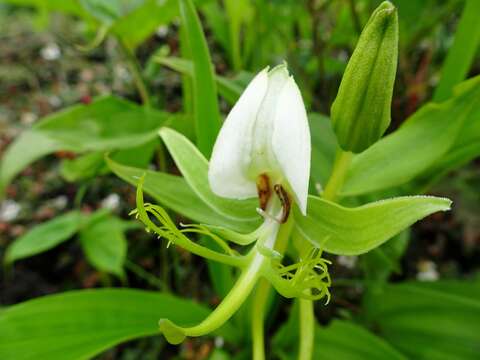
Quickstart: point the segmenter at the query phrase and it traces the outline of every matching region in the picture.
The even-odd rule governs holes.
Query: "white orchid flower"
[[[217,138],[211,158],[208,176],[212,191],[217,195],[228,198],[243,199],[257,196],[258,182],[266,177],[272,189],[276,184],[285,187],[293,196],[303,214],[306,213],[310,167],[311,143],[309,127],[305,108],[300,91],[293,78],[288,72],[286,65],[280,65],[270,70],[264,69],[252,80],[227,117]]]

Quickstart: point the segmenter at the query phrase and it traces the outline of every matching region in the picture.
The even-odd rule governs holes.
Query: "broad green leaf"
[[[170,23],[179,14],[177,0],[166,0],[162,1],[156,0],[144,0],[142,4],[114,22],[112,26],[111,31],[133,48],[139,45],[161,25]]]
[[[80,228],[84,219],[84,215],[77,211],[71,211],[34,227],[24,235],[18,238],[8,247],[4,261],[8,264],[12,263],[17,260],[29,257],[41,253],[50,249],[71,238]]]
[[[370,203],[359,207],[349,208],[309,195],[307,212],[307,216],[303,216],[296,208],[295,215],[297,230],[310,242],[328,252],[341,255],[356,255],[364,253],[379,246],[389,239],[417,221],[437,211],[448,211],[452,202],[448,199],[428,196],[415,196],[399,197]]]
[[[434,101],[438,102],[446,100],[452,95],[453,89],[456,85],[465,79],[477,53],[480,42],[480,27],[478,23],[478,15],[480,12],[480,2],[477,0],[466,0],[462,15],[458,24],[455,35],[455,39],[449,51],[441,72],[440,82],[436,88],[434,95]]]
[[[77,0],[2,0],[4,2],[20,6],[33,7],[43,10],[47,10],[53,12],[57,11],[66,13],[68,14],[80,16],[85,18],[89,18],[89,15]]]
[[[419,188],[423,190],[427,188],[447,174],[447,173],[464,165],[480,155],[480,107],[477,106],[468,116],[464,121],[463,127],[460,131],[453,145],[445,155],[436,161],[433,167],[423,174],[419,181],[423,186]],[[457,91],[461,90],[463,86],[468,86],[469,82],[468,80],[458,87],[457,86]]]
[[[62,177],[69,182],[73,182],[94,177],[96,175],[104,168],[104,154],[101,152],[92,152],[80,156],[74,159],[68,159],[63,161],[60,170]]]
[[[63,178],[70,182],[74,182],[85,179],[93,178],[94,176],[106,174],[110,171],[105,162],[105,156],[104,152],[94,152],[81,155],[74,159],[70,160],[69,159],[62,161],[60,171]],[[155,139],[147,143],[130,149],[120,150],[110,155],[112,159],[126,165],[140,167],[147,167],[152,159],[155,150],[158,145],[158,140]]]
[[[457,87],[455,97],[441,104],[430,103],[419,110],[398,130],[382,139],[362,153],[354,157],[343,188],[340,194],[351,196],[389,188],[406,183],[430,168],[437,161],[447,154],[455,142],[466,120],[473,121],[472,116],[479,113],[477,104],[480,100],[480,75],[463,83]]]
[[[89,105],[75,105],[48,116],[34,126],[20,135],[6,151],[0,163],[0,192],[25,167],[41,157],[59,150],[65,150],[79,153],[91,151],[104,151],[131,148],[147,143],[154,139],[158,130],[165,122],[169,118],[168,114],[155,110],[141,107],[133,103],[111,96],[99,98]]]
[[[214,71],[205,37],[202,30],[201,24],[192,0],[179,0],[181,21],[185,31],[185,35],[192,59],[194,71],[193,82],[194,117],[195,119],[196,135],[198,147],[203,154],[208,157],[211,153],[217,135],[221,125],[221,120],[217,97],[217,91],[214,76]]]
[[[107,159],[107,163],[111,170],[118,176],[127,182],[135,186],[138,184],[138,180],[145,174],[144,187],[145,192],[152,196],[156,201],[180,214],[181,214],[197,222],[227,227],[234,230],[247,233],[254,230],[258,226],[258,221],[238,221],[220,214],[216,212],[199,198],[182,177],[175,176],[160,172],[130,167],[117,163],[110,159]]]
[[[424,283],[414,282],[386,285],[383,292],[376,292],[366,299],[366,311],[372,324],[378,333],[398,349],[402,351],[412,359],[426,360],[477,359],[480,351],[480,282],[468,281],[441,281],[432,283]]]
[[[68,360],[89,359],[109,348],[131,339],[147,336],[161,336],[158,329],[158,319],[166,317],[182,325],[191,325],[204,319],[209,313],[208,309],[191,301],[182,299],[171,295],[130,289],[104,289],[100,290],[91,290],[75,291],[35,299],[8,308],[0,313],[0,359],[7,360],[46,359],[51,360]],[[234,329],[226,325],[219,332],[228,339],[234,336]]]
[[[315,333],[315,347],[314,358],[338,359],[347,360],[360,360],[367,359],[371,360],[375,359],[380,360],[387,359],[406,360],[407,358],[399,352],[392,346],[380,338],[360,326],[350,322],[339,320],[335,320],[327,327],[317,326]]]
[[[161,128],[160,134],[175,162],[184,177],[186,181],[202,201],[207,204],[213,209],[224,216],[229,217],[238,221],[254,221],[259,218],[255,210],[258,205],[257,199],[241,200],[227,199],[216,195],[211,191],[208,179],[208,162],[205,158],[191,142],[183,135],[169,128]]]
[[[107,1],[99,0],[79,0],[79,2],[88,13],[94,18],[106,25],[111,25],[117,20],[134,10],[141,5],[144,0],[135,0],[131,1],[125,0],[111,0]]]
[[[88,260],[97,270],[104,271],[122,277],[124,276],[123,266],[126,257],[127,247],[127,242],[124,235],[124,221],[106,212],[100,211],[92,215],[85,227],[84,226],[79,235],[80,242]]]

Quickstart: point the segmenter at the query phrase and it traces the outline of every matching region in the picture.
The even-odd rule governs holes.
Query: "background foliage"
[[[135,188],[126,183],[150,168],[144,187],[147,194],[176,213],[176,222],[191,219],[249,232],[257,222],[232,217],[232,204],[210,198],[205,184],[195,183],[196,176],[179,177],[180,159],[193,154],[177,152],[172,160],[157,134],[161,127],[170,126],[194,141],[207,159],[223,116],[258,70],[286,60],[302,91],[309,113],[313,141],[311,194],[329,178],[336,142],[327,117],[347,62],[364,24],[379,0],[199,1],[172,0],[94,1],[7,0],[0,3],[0,152],[0,193],[0,255],[5,264],[0,273],[0,359],[28,359],[34,356],[55,359],[90,357],[128,359],[168,358],[203,359],[250,358],[247,306],[213,337],[187,340],[180,348],[167,345],[160,335],[117,345],[131,339],[157,334],[156,320],[168,309],[168,316],[179,323],[203,318],[230,288],[235,274],[221,265],[207,263],[176,247],[167,247],[144,232],[127,214],[135,205]],[[480,7],[478,0],[421,1],[397,0],[400,25],[399,65],[392,104],[393,122],[386,137],[354,159],[341,194],[344,206],[359,205],[388,196],[426,193],[447,196],[454,200],[453,212],[436,214],[362,256],[332,255],[333,299],[330,305],[316,304],[317,328],[315,338],[319,358],[363,359],[367,358],[474,359],[480,351],[479,286],[480,245],[479,196],[480,111],[479,58],[480,27],[477,20]],[[275,296],[267,322],[268,350],[275,358],[294,358],[298,343],[296,305]],[[200,160],[197,172],[206,172],[206,164]],[[48,345],[50,337],[57,339],[55,350]],[[333,213],[319,204],[315,211]],[[348,216],[337,209],[339,219]],[[28,332],[40,335],[25,339]],[[69,292],[31,300],[63,291]]]

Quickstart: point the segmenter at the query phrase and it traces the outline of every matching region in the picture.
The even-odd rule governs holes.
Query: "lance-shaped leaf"
[[[480,44],[480,26],[478,26],[478,15],[480,12],[480,2],[476,0],[467,0],[457,27],[453,44],[449,50],[445,61],[442,68],[440,81],[435,90],[434,97],[434,101],[443,101],[448,99],[452,94],[454,86],[465,79],[474,60]]]
[[[216,74],[215,79],[218,89],[219,94],[231,105],[235,104],[238,99],[241,95],[245,88],[239,84],[235,81]],[[193,78],[194,74],[193,65],[191,61],[186,59],[173,57],[162,57],[164,56],[155,58],[154,60],[163,65],[184,75],[187,75]]]
[[[24,235],[18,238],[8,247],[4,261],[8,264],[20,259],[29,257],[41,253],[50,249],[71,238],[81,227],[85,216],[77,211],[72,211],[58,216],[51,220],[38,225],[34,227]]]
[[[115,345],[139,337],[159,335],[158,322],[159,317],[168,317],[181,324],[188,324],[202,320],[210,312],[207,308],[193,302],[170,295],[130,289],[103,289],[75,291],[40,298],[15,305],[0,312],[0,358],[4,360],[40,359],[59,360],[68,360],[89,359]],[[235,338],[235,330],[231,327],[225,326],[216,333],[229,339]]]
[[[413,196],[401,197],[378,201],[354,208],[349,208],[309,195],[307,216],[303,216],[296,210],[295,215],[297,230],[310,242],[328,252],[341,255],[356,255],[364,253],[382,244],[389,239],[417,221],[437,211],[448,211],[452,202],[448,199],[428,196]]]
[[[180,17],[186,34],[185,38],[188,42],[189,52],[192,56],[193,67],[194,71],[193,82],[193,91],[194,113],[197,142],[198,147],[203,154],[209,157],[213,148],[213,145],[221,125],[216,86],[214,78],[214,71],[205,37],[202,30],[201,23],[197,14],[192,0],[179,0],[180,12]]]
[[[183,135],[169,128],[163,128],[160,132],[161,137],[165,143],[177,166],[189,185],[202,200],[216,211],[227,217],[240,221],[250,220],[254,221],[259,219],[255,209],[258,205],[258,201],[253,199],[247,200],[238,200],[223,198],[214,194],[210,188],[208,180],[208,162],[205,158],[191,142]]]
[[[377,141],[383,134],[390,123],[391,115],[391,102],[397,65],[398,41],[398,21],[396,9],[390,2],[384,1],[373,13],[361,35],[343,76],[337,96],[331,108],[332,123],[340,145],[343,150],[358,153],[363,151]]]
[[[149,142],[155,138],[158,130],[169,117],[168,113],[141,107],[131,102],[111,96],[96,99],[90,105],[76,105],[48,116],[20,135],[7,150],[0,163],[0,195],[5,186],[23,169],[35,160],[59,150],[71,151],[80,153],[90,151],[103,151],[132,148]]]
[[[480,112],[477,105],[480,101],[480,75],[457,86],[454,97],[446,102],[439,104],[430,103],[423,107],[408,119],[398,130],[382,139],[364,152],[354,157],[341,193],[343,195],[357,195],[384,189],[403,184],[426,171],[448,154],[455,142],[462,142],[459,137],[464,126],[469,126],[475,133],[476,125],[480,120]],[[474,143],[476,135],[471,135]]]
[[[181,177],[159,172],[126,166],[107,158],[106,163],[114,173],[121,178],[132,185],[137,186],[140,178],[145,174],[145,178],[143,187],[145,192],[150,195],[161,204],[197,222],[215,225],[222,226],[241,232],[247,233],[254,230],[259,225],[259,220],[250,221],[238,220],[223,215],[215,211],[208,205],[200,199],[198,195],[192,190],[185,180]]]

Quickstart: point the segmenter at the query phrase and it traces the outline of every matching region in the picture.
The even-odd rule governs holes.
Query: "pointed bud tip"
[[[377,7],[372,15],[372,17],[379,17],[381,16],[387,18],[391,16],[392,15],[396,14],[397,9],[396,8],[392,3],[388,1],[385,1]]]

